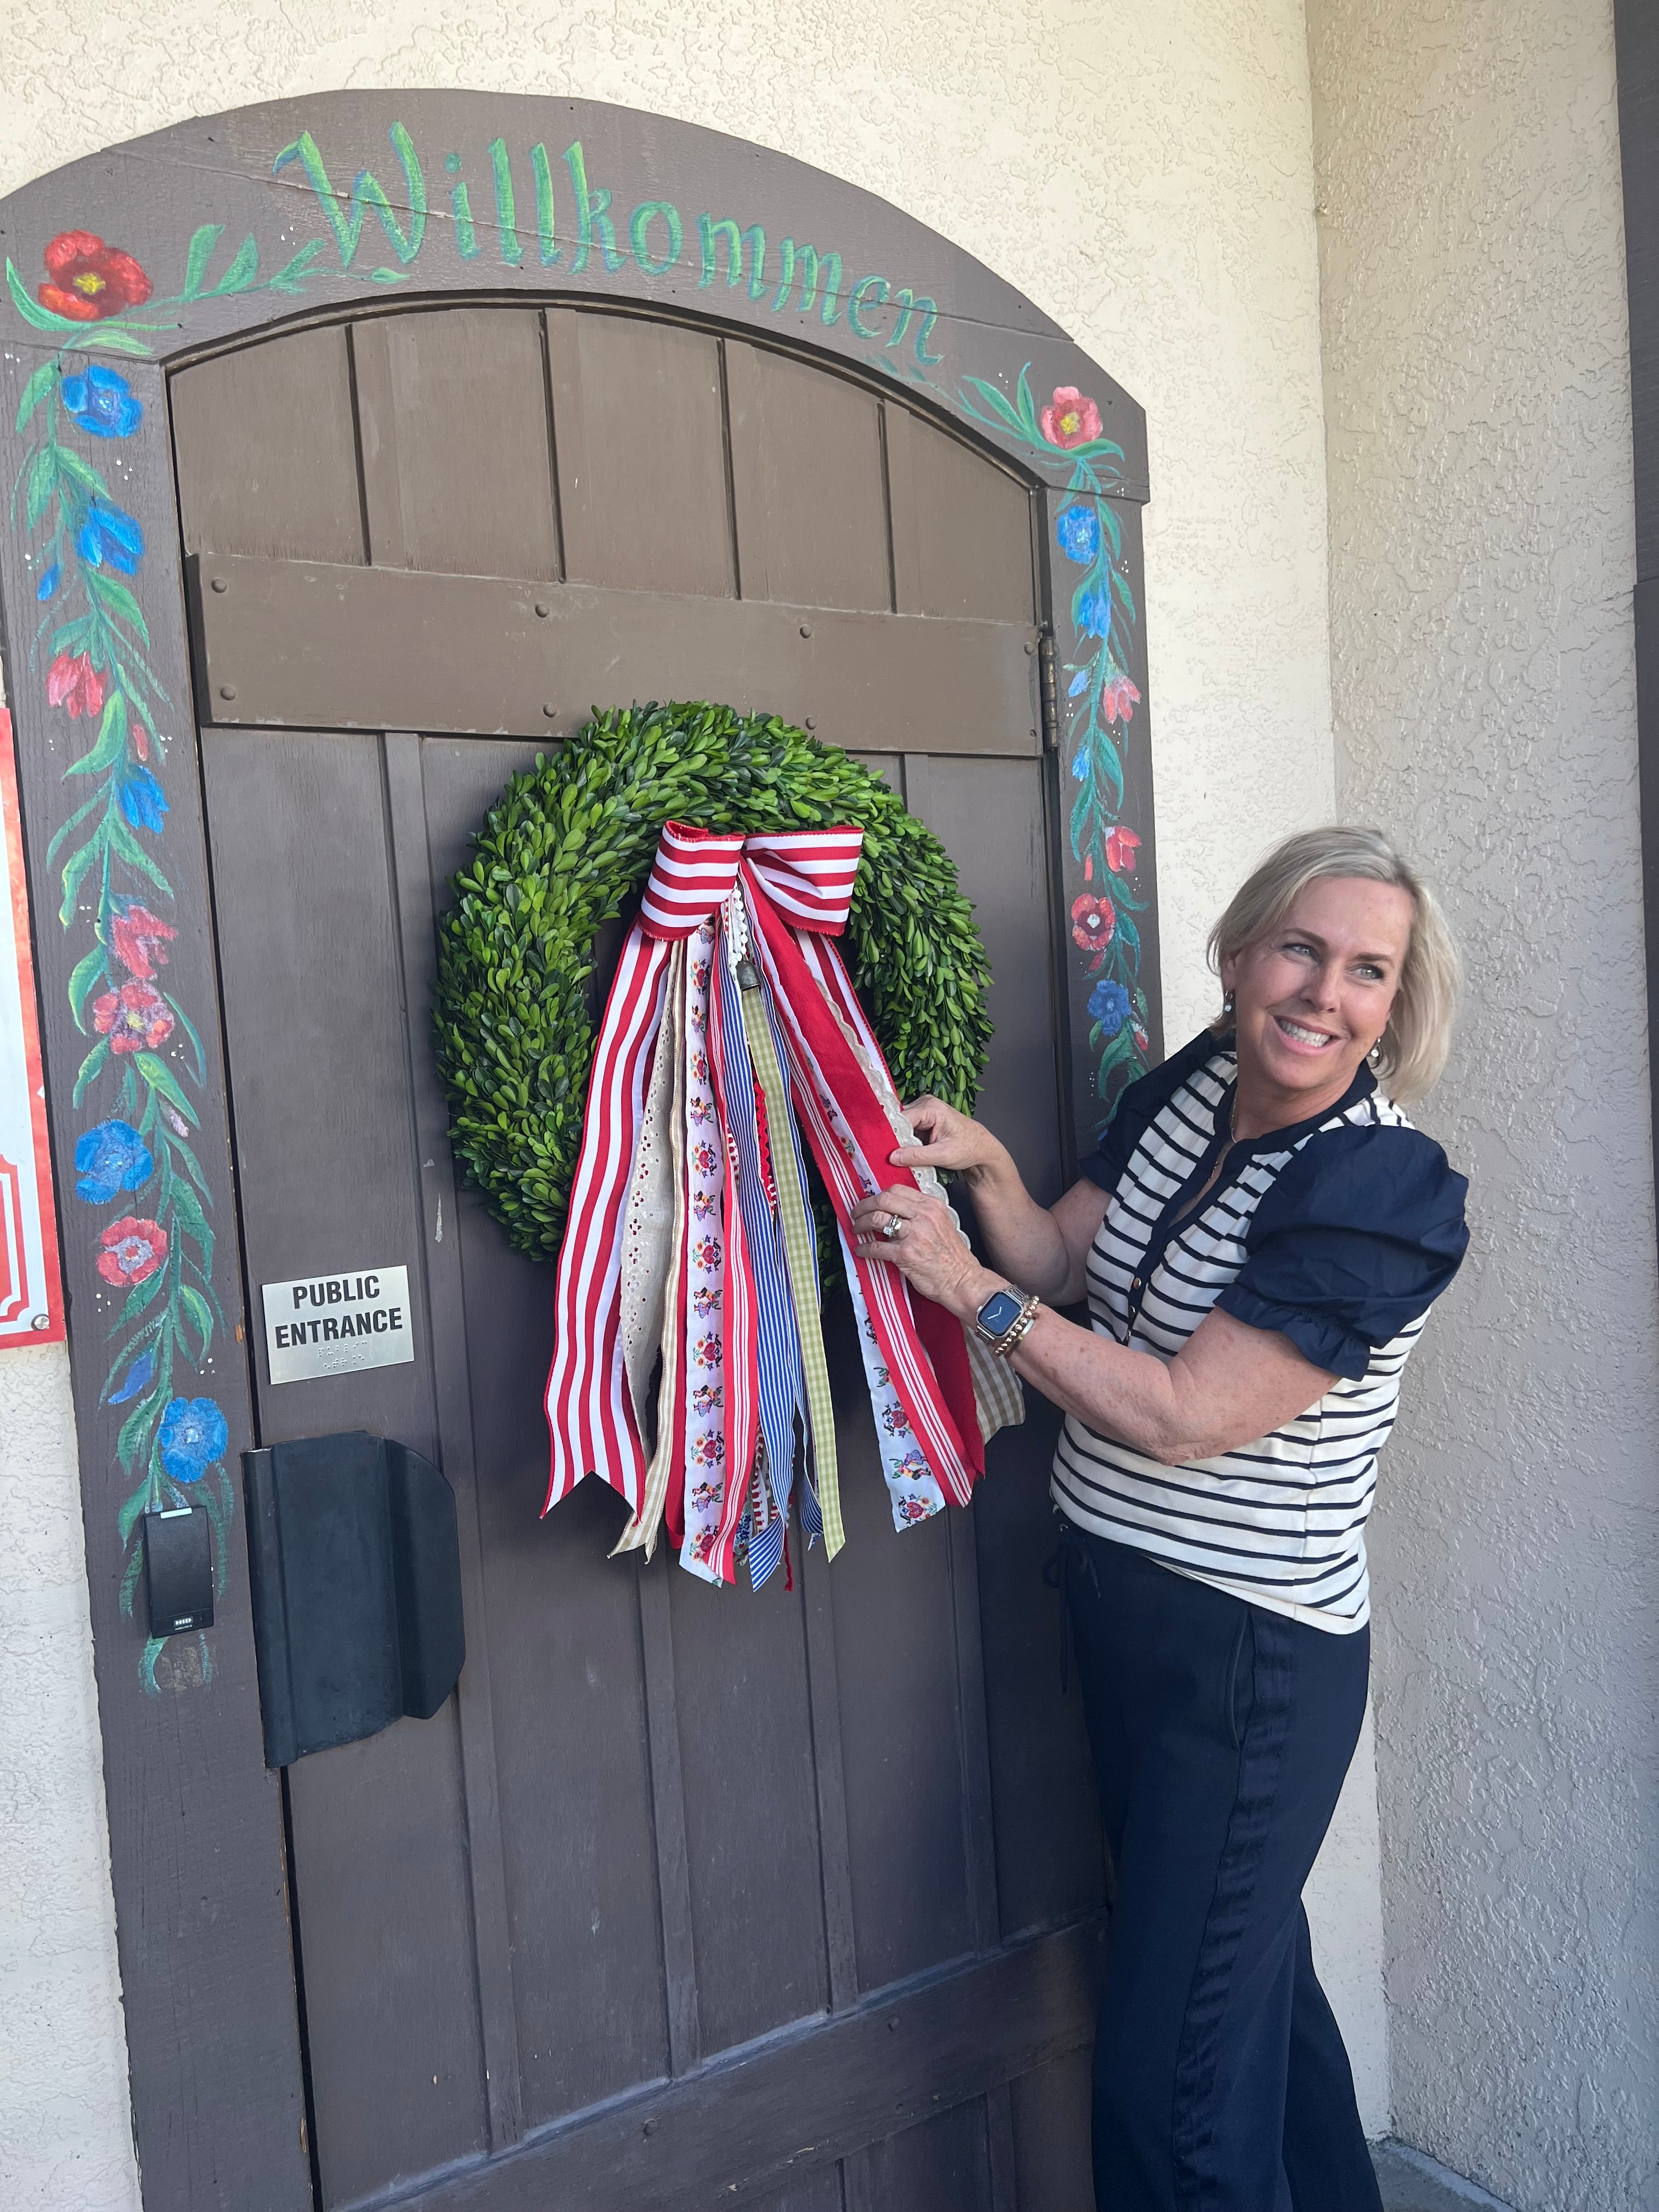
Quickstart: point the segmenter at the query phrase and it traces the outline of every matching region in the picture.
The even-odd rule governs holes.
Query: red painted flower
[[[1040,425],[1043,437],[1052,445],[1066,450],[1092,441],[1102,435],[1102,416],[1094,399],[1084,397],[1076,387],[1058,387],[1054,392],[1052,404],[1040,411]]]
[[[1105,854],[1109,866],[1117,873],[1133,873],[1137,865],[1136,857],[1141,840],[1137,833],[1118,825],[1109,831],[1106,839]]]
[[[104,1280],[117,1287],[128,1287],[143,1282],[162,1265],[168,1251],[167,1231],[154,1219],[125,1216],[112,1223],[101,1232],[102,1250],[97,1259],[98,1271]]]
[[[131,256],[85,231],[68,231],[55,237],[45,249],[44,259],[49,280],[39,287],[37,297],[43,307],[73,321],[89,322],[116,315],[149,299],[152,287],[147,274]]]
[[[1148,1049],[1150,1042],[1148,1033],[1140,1024],[1135,1024],[1133,1033],[1134,1040],[1138,1047],[1143,1050]]]
[[[121,1054],[155,1048],[167,1037],[174,1025],[174,1018],[164,999],[149,981],[133,981],[123,985],[118,991],[106,993],[94,1002],[92,1012],[95,1031],[109,1037],[112,1053]]]
[[[1109,723],[1121,720],[1127,725],[1131,719],[1133,705],[1140,702],[1141,695],[1127,674],[1120,672],[1109,677],[1102,687],[1102,708]]]
[[[107,688],[104,676],[94,667],[88,655],[59,653],[47,672],[46,690],[49,705],[64,707],[72,719],[85,714],[89,719],[101,714]]]
[[[1073,901],[1071,910],[1072,934],[1079,946],[1087,951],[1097,951],[1107,944],[1114,933],[1115,924],[1115,913],[1109,901],[1102,901],[1085,893]]]
[[[177,936],[176,929],[137,903],[115,917],[112,931],[113,953],[132,976],[144,980],[153,979],[158,967],[168,960],[167,947]]]

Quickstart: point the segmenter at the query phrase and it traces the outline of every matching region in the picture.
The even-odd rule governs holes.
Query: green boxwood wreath
[[[727,831],[856,823],[866,833],[842,948],[902,1097],[931,1092],[971,1111],[992,1033],[985,1002],[991,971],[972,915],[944,846],[870,770],[774,716],[742,716],[726,706],[694,703],[606,710],[531,770],[514,775],[477,834],[476,859],[453,880],[453,906],[441,922],[434,1014],[438,1062],[451,1109],[453,1150],[515,1248],[537,1257],[557,1254],[579,1147],[596,1033],[590,1003],[595,933],[644,887],[664,822],[672,818]]]

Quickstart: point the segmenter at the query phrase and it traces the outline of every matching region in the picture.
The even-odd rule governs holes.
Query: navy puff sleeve
[[[1424,1313],[1452,1279],[1468,1247],[1464,1213],[1468,1181],[1451,1169],[1441,1147],[1417,1129],[1385,1125],[1346,1127],[1314,1134],[1264,1194],[1247,1231],[1245,1265],[1216,1304],[1247,1324],[1286,1335],[1314,1365],[1351,1380],[1364,1376],[1374,1352]]]

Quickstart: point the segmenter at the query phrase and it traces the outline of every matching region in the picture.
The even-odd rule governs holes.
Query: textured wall
[[[1325,486],[1307,57],[1300,0],[1099,0],[1085,10],[1059,0],[919,0],[900,10],[872,0],[708,0],[579,6],[564,0],[476,0],[466,9],[418,0],[348,12],[303,0],[13,0],[0,14],[0,191],[78,155],[190,115],[309,89],[404,84],[540,91],[616,100],[722,128],[815,162],[885,196],[974,252],[1028,292],[1143,403],[1150,416],[1154,492],[1146,548],[1168,1024],[1174,1042],[1196,1029],[1212,1000],[1200,959],[1204,932],[1247,864],[1273,836],[1329,814],[1333,800],[1326,610]],[[1313,1899],[1322,1951],[1351,2039],[1368,2120],[1386,2121],[1387,2070],[1376,1970],[1375,1790],[1361,1759]],[[68,1440],[45,1422],[32,1441],[63,1480]],[[84,1896],[88,1929],[107,1925],[108,1892],[94,1885]],[[0,1849],[21,1846],[0,1804]]]
[[[1315,0],[1310,12],[1322,234],[1339,790],[1344,813],[1387,822],[1440,882],[1469,957],[1469,999],[1450,1075],[1423,1117],[1474,1179],[1472,1258],[1419,1352],[1377,1511],[1378,1747],[1395,2112],[1401,2134],[1528,2212],[1597,2212],[1659,2203],[1659,1985],[1655,1978],[1655,1366],[1659,1339],[1644,997],[1631,597],[1634,570],[1627,351],[1611,10],[1607,0]]]
[[[12,2212],[135,2212],[138,2183],[127,2115],[127,2064],[116,1962],[99,1731],[91,1676],[91,1635],[67,1358],[62,1346],[0,1352],[0,2197]]]

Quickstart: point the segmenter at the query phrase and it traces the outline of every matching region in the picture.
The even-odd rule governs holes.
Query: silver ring
[[[902,1235],[903,1224],[902,1218],[890,1212],[880,1231],[881,1235],[886,1241],[898,1241]]]

